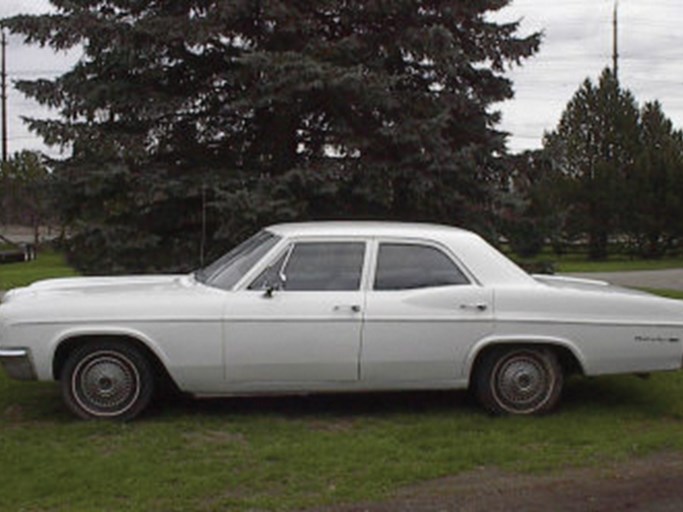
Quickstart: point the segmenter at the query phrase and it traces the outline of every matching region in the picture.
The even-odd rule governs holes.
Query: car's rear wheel
[[[86,419],[100,419],[131,420],[140,414],[149,404],[154,393],[155,382],[152,367],[141,351],[131,345],[109,341],[95,341],[80,347],[72,352],[67,359],[61,374],[62,395],[66,404],[77,416]]]
[[[563,370],[554,351],[545,347],[497,347],[484,354],[474,376],[475,393],[481,404],[492,413],[500,415],[506,414],[521,415],[542,414],[551,411],[559,401],[564,382]]]

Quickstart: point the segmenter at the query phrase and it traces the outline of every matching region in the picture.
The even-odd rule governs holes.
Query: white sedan
[[[42,281],[7,293],[0,307],[0,361],[11,378],[60,381],[66,405],[81,418],[132,419],[148,406],[160,384],[168,380],[183,392],[199,397],[291,393],[470,388],[488,410],[498,414],[546,413],[558,403],[567,374],[591,375],[679,370],[683,363],[683,303],[594,281],[528,275],[473,232],[439,225],[361,222],[320,222],[276,225],[264,229],[209,266],[191,275],[65,278]]]

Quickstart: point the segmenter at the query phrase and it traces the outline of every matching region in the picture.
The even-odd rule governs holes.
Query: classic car
[[[683,363],[683,303],[637,291],[618,288],[599,281],[529,275],[473,232],[447,226],[381,222],[314,222],[268,226],[210,265],[190,275],[63,278],[42,281],[7,292],[0,306],[0,362],[12,378],[59,381],[66,406],[82,418],[132,419],[144,411],[163,382],[170,382],[182,392],[198,397],[268,394],[470,388],[486,409],[496,414],[540,414],[552,410],[558,403],[566,377],[571,374],[592,375],[680,370]]]

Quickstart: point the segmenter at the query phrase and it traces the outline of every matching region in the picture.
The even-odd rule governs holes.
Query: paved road
[[[35,235],[32,228],[23,226],[7,225],[0,225],[0,234],[6,237],[15,243],[35,243]],[[46,227],[41,227],[39,230],[39,240],[42,242],[47,242],[53,240],[59,236],[60,232],[58,229],[53,229]]]
[[[621,286],[679,290],[683,290],[683,269],[669,269],[665,270],[640,271],[618,272],[590,273],[574,273],[562,274],[568,276],[602,280]]]

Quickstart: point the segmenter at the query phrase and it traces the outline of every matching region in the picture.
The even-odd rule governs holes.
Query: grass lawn
[[[683,256],[672,256],[665,258],[653,260],[638,259],[626,254],[621,254],[616,250],[604,261],[589,261],[586,252],[569,252],[560,256],[555,253],[547,247],[537,256],[533,258],[521,258],[512,252],[507,246],[502,246],[502,251],[510,258],[522,266],[528,268],[532,268],[551,263],[556,272],[613,272],[647,270],[659,270],[677,268],[683,268]]]
[[[604,261],[589,261],[584,253],[571,253],[560,257],[547,251],[534,258],[530,259],[519,258],[508,251],[506,255],[525,268],[533,268],[539,266],[543,263],[552,265],[556,272],[614,272],[648,270],[659,270],[677,268],[683,268],[683,257],[672,257],[655,260],[634,259],[624,255],[614,254]]]
[[[515,471],[541,472],[572,466],[597,465],[662,451],[683,451],[683,372],[655,375],[647,381],[630,376],[570,380],[558,413],[542,418],[492,418],[470,403],[465,393],[435,392],[274,398],[242,398],[201,401],[176,399],[133,423],[81,422],[69,414],[62,404],[57,385],[10,381],[0,370],[0,511],[218,511],[291,510],[334,503],[381,499],[400,487],[484,466],[504,468]],[[43,253],[35,263],[0,266],[0,287],[26,284],[33,279],[72,273],[58,255]],[[656,292],[683,299],[683,292]]]
[[[645,270],[659,270],[677,268],[683,268],[683,258],[672,258],[657,260],[634,260],[614,258],[606,261],[588,261],[580,259],[558,259],[556,262],[556,272],[615,272]]]
[[[64,410],[55,385],[17,383],[0,376],[0,510],[63,511],[287,510],[333,503],[379,499],[402,486],[484,466],[537,472],[578,465],[597,465],[660,451],[683,450],[683,373],[654,375],[648,382],[630,376],[571,380],[559,413],[543,418],[492,418],[465,400],[465,394],[447,392],[253,399],[247,398],[204,401],[179,401],[130,424],[77,421]]]
[[[0,265],[0,290],[7,290],[15,287],[24,286],[37,280],[55,277],[72,276],[78,273],[67,265],[62,254],[49,250],[39,251],[37,259],[28,262],[5,264]]]
[[[676,299],[683,300],[683,291],[679,290],[654,289],[652,288],[640,288],[641,290],[655,294],[670,298]]]

